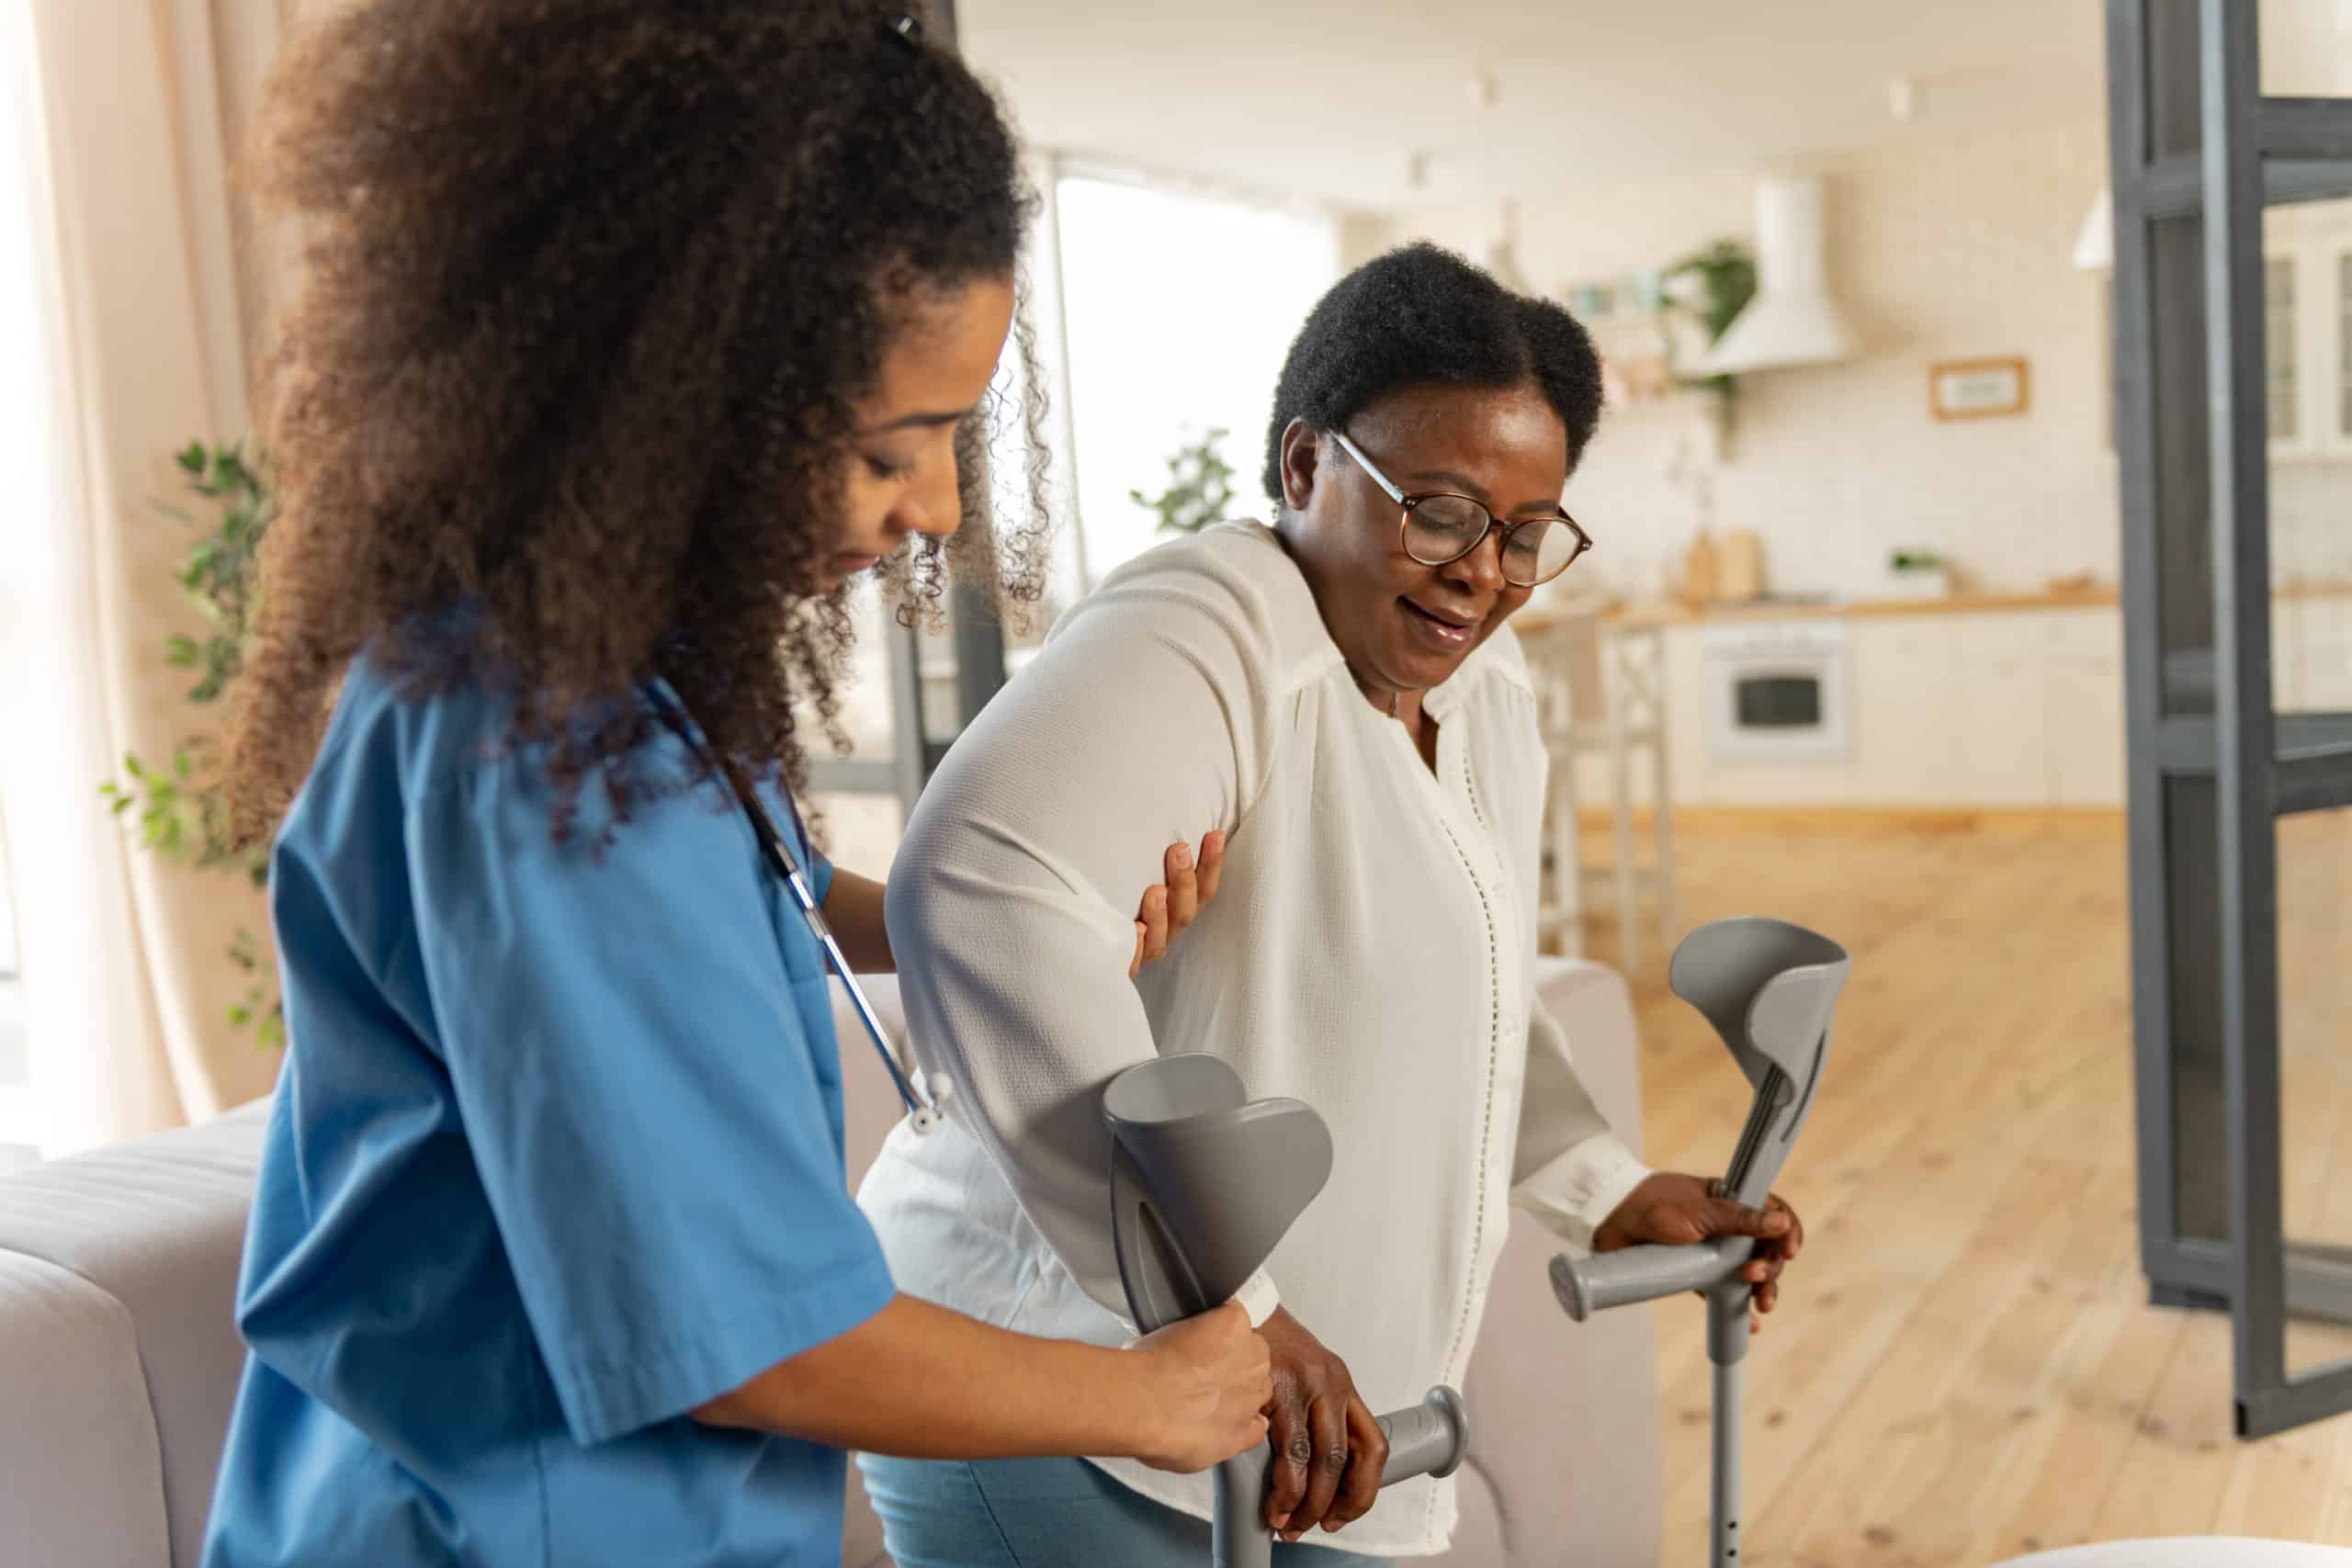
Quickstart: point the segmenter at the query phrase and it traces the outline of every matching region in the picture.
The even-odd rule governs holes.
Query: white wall
[[[1875,592],[1889,549],[1910,545],[1940,551],[1988,588],[2036,588],[2052,577],[2088,571],[2112,581],[2119,559],[2115,465],[2105,438],[2104,275],[2075,271],[2068,253],[2087,204],[2105,179],[2104,126],[2091,119],[2071,128],[1962,138],[1924,137],[1826,162],[1828,265],[1832,285],[1864,339],[1860,356],[1838,366],[1753,374],[1741,379],[1733,439],[1715,483],[1716,526],[1754,528],[1764,539],[1768,583],[1778,592]],[[1757,169],[1732,168],[1661,179],[1566,178],[1553,189],[1521,196],[1518,261],[1532,285],[1545,289],[1668,263],[1724,235],[1752,243]],[[1701,422],[1694,400],[1676,398],[1613,408],[1568,494],[1600,543],[1589,565],[1621,592],[1654,592],[1693,535],[1698,502],[1667,472]],[[1939,423],[1928,412],[1928,367],[1937,360],[2015,355],[2030,360],[2031,407],[2021,417]],[[1351,265],[1388,245],[1427,236],[1482,259],[1499,225],[1495,209],[1420,211],[1346,229]]]

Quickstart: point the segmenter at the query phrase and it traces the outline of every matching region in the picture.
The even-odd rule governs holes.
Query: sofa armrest
[[[1662,1542],[1663,1455],[1651,1307],[1627,1307],[1578,1325],[1566,1317],[1551,1292],[1547,1264],[1562,1244],[1530,1215],[1513,1213],[1510,1236],[1498,1264],[1464,1391],[1471,1416],[1471,1451],[1459,1494],[1463,1517],[1452,1560],[1477,1568],[1552,1568],[1562,1562],[1605,1564],[1609,1568],[1656,1568]],[[1586,960],[1539,959],[1538,992],[1564,1032],[1575,1066],[1615,1133],[1635,1154],[1641,1151],[1638,1043],[1628,990],[1621,975]]]
[[[168,1564],[173,1548],[156,1424],[130,1313],[114,1297],[72,1270],[21,1253],[0,1250],[0,1519],[6,1519],[7,1561],[29,1563]]]
[[[1577,1073],[1618,1138],[1638,1156],[1643,1149],[1638,1039],[1629,989],[1622,975],[1601,964],[1582,959],[1542,956],[1535,962],[1536,988],[1541,1000],[1561,1027]]]
[[[11,1320],[0,1340],[38,1359],[42,1375],[96,1409],[113,1409],[113,1381],[125,1375],[138,1393],[144,1467],[87,1471],[111,1484],[125,1519],[141,1519],[149,1490],[166,1535],[161,1549],[135,1554],[87,1550],[28,1557],[28,1561],[171,1563],[195,1568],[244,1352],[233,1321],[235,1282],[268,1106],[264,1100],[197,1126],[0,1174],[0,1257],[21,1269],[35,1262],[62,1273],[102,1298],[126,1374],[91,1359],[98,1314],[70,1322],[51,1310],[40,1325]],[[66,1463],[54,1431],[11,1399],[0,1399],[0,1420],[12,1445],[26,1438],[45,1447],[51,1470]],[[72,1495],[62,1472],[52,1489],[59,1497]]]

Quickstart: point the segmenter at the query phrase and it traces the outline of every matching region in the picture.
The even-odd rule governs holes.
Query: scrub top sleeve
[[[511,759],[468,770],[412,806],[407,841],[419,950],[458,1112],[530,1324],[572,1436],[589,1445],[680,1416],[873,1316],[894,1294],[879,1244],[847,1190],[830,1092],[817,1072],[834,1043],[809,1040],[797,999],[825,1019],[822,967],[788,976],[745,828],[697,793],[642,804],[600,851],[591,828],[554,843],[544,780]]]

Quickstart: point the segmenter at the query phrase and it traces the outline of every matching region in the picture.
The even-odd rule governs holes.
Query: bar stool
[[[1662,945],[1670,952],[1678,933],[1667,722],[1664,628],[1654,621],[1611,621],[1600,601],[1566,600],[1521,611],[1518,630],[1536,689],[1549,767],[1544,871],[1539,893],[1538,942],[1556,939],[1563,955],[1581,956],[1589,880],[1613,885],[1623,967],[1630,974],[1642,964],[1641,904],[1645,891],[1656,900]],[[1579,842],[1577,758],[1596,752],[1610,759],[1614,863],[1603,869],[1584,866]],[[1637,859],[1634,822],[1634,757],[1645,752],[1651,783],[1653,859],[1645,866]]]

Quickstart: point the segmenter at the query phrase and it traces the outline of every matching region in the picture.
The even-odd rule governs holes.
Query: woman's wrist
[[[1168,1450],[1167,1433],[1173,1423],[1159,1372],[1163,1353],[1146,1347],[1119,1349],[1087,1346],[1073,1348],[1090,1358],[1089,1377],[1073,1380],[1071,1387],[1087,1391],[1077,1403],[1081,1406],[1074,1438],[1084,1451],[1108,1458],[1148,1460]]]

